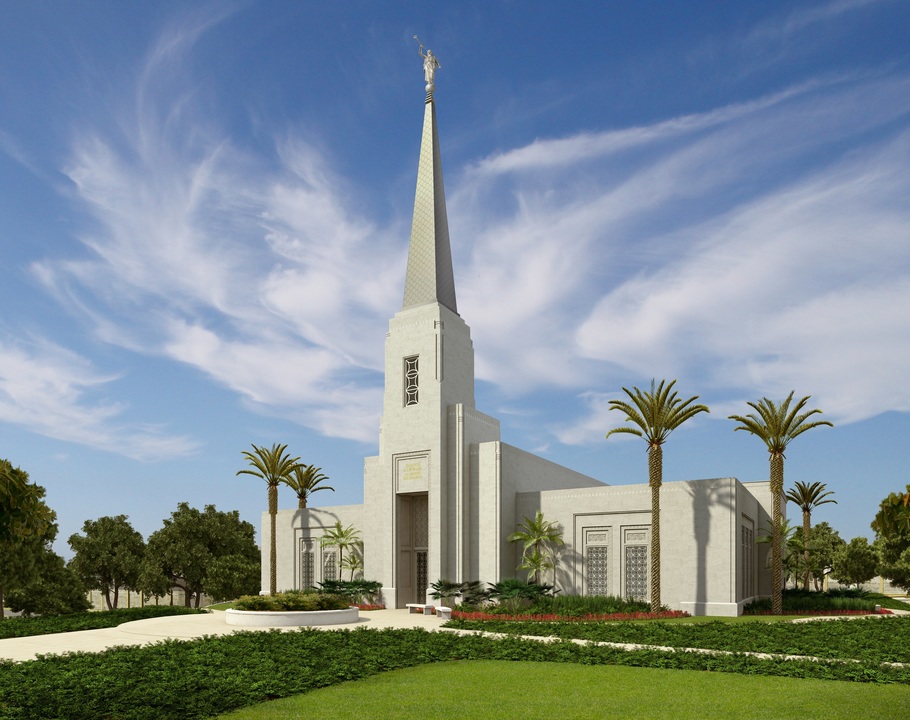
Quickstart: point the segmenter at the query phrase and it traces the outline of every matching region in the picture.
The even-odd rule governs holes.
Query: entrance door
[[[406,603],[425,602],[428,583],[428,502],[426,493],[398,496],[399,509],[398,522],[399,551],[398,556],[398,607],[404,607]]]

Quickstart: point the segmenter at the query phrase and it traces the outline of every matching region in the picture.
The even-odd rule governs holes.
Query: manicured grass
[[[540,662],[477,661],[439,663],[391,672],[263,704],[221,716],[222,720],[294,720],[312,717],[328,720],[387,718],[423,720],[435,718],[481,718],[485,720],[622,718],[725,720],[747,718],[784,720],[835,719],[896,720],[910,717],[910,685],[870,685],[837,681],[750,676],[721,673],[608,666],[587,666]]]
[[[869,593],[867,597],[875,603],[884,608],[910,611],[910,603],[885,595],[877,593]]]
[[[120,647],[97,653],[77,653],[18,663],[0,662],[0,718],[78,720],[113,718],[120,720],[159,720],[163,718],[198,720],[270,700],[290,696],[411,667],[463,660],[506,661],[520,666],[529,663],[561,663],[578,667],[609,666],[697,671],[696,675],[761,676],[848,681],[861,685],[910,687],[910,666],[897,667],[871,662],[824,662],[641,649],[629,651],[607,646],[552,642],[423,631],[359,629],[352,631],[249,632],[185,642],[169,641],[144,647]],[[505,703],[518,717],[527,717],[521,693],[527,688],[497,682],[499,702]],[[551,694],[569,693],[565,685],[549,684]],[[384,717],[373,712],[364,717]]]
[[[206,606],[205,610],[206,609],[211,610],[226,610],[234,607],[236,601],[227,601],[218,603]]]

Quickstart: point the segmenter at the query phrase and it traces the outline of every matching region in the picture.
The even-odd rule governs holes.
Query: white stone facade
[[[364,459],[364,505],[279,511],[277,523],[278,589],[303,588],[336,571],[332,551],[321,550],[318,539],[337,522],[357,527],[364,541],[364,578],[382,581],[384,600],[389,608],[426,600],[429,584],[439,579],[494,582],[519,575],[520,548],[506,540],[525,516],[533,518],[537,510],[562,526],[566,545],[554,578],[562,593],[647,596],[651,515],[648,485],[608,485],[501,442],[499,422],[474,408],[474,354],[469,328],[457,313],[433,99],[427,96],[404,305],[390,321],[385,350],[385,387],[378,455]],[[759,528],[769,528],[770,491],[768,482],[743,484],[733,478],[666,483],[661,490],[661,579],[663,604],[695,614],[736,615],[750,598],[770,594],[770,572],[764,567],[768,546],[755,546]],[[263,587],[268,587],[268,532],[263,532]],[[268,513],[263,513],[263,528],[268,528]]]

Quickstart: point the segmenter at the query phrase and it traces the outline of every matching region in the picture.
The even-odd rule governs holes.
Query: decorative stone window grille
[[[315,561],[312,540],[308,538],[301,539],[301,572],[300,579],[301,589],[305,589],[311,587],[315,587]]]
[[[648,547],[644,545],[631,545],[625,547],[626,596],[639,600],[647,601],[649,592],[648,581]]]
[[[422,598],[425,598],[428,585],[428,552],[424,550],[416,551],[416,588],[417,596],[423,602]]]
[[[753,528],[744,524],[741,528],[742,575],[742,599],[746,599],[755,595],[754,577],[754,533]]]
[[[418,382],[419,378],[418,367],[418,356],[413,356],[404,359],[404,379],[405,395],[404,402],[405,406],[417,405],[418,401]]]
[[[324,571],[323,580],[335,580],[339,579],[339,572],[337,555],[337,551],[333,549],[323,551],[323,565]]]
[[[586,561],[588,576],[588,594],[594,596],[605,596],[609,594],[608,590],[609,550],[609,546],[605,545],[598,546],[594,545],[586,547]]]

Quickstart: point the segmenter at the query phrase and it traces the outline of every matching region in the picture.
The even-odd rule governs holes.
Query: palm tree
[[[677,380],[667,383],[664,379],[657,386],[652,378],[650,391],[642,391],[636,387],[631,390],[622,387],[633,403],[617,400],[609,401],[610,410],[620,410],[626,414],[626,420],[638,427],[621,426],[613,429],[606,434],[607,438],[616,433],[633,434],[646,440],[648,447],[648,463],[652,513],[650,553],[650,603],[652,612],[660,612],[660,488],[662,484],[662,446],[671,432],[696,414],[709,411],[707,406],[700,404],[692,405],[699,396],[694,396],[684,401],[672,389]]]
[[[790,441],[810,429],[824,425],[834,427],[829,421],[806,421],[812,416],[822,412],[818,409],[802,412],[810,396],[803,397],[790,409],[794,391],[783,401],[776,403],[766,398],[747,404],[757,412],[743,416],[733,415],[728,417],[742,424],[734,430],[744,430],[756,436],[765,443],[770,455],[770,488],[772,496],[773,531],[772,554],[772,612],[778,616],[782,611],[782,599],[781,576],[782,570],[781,547],[781,499],[783,495],[784,471],[784,453]]]
[[[339,551],[339,578],[341,568],[352,569],[352,580],[355,569],[359,569],[357,561],[351,559],[362,542],[358,531],[351,525],[344,529],[340,521],[336,521],[335,525],[325,533],[320,542],[322,548],[337,547]],[[348,551],[348,559],[345,559],[345,551]]]
[[[327,476],[321,473],[322,468],[316,467],[313,465],[298,465],[293,471],[291,475],[285,482],[296,494],[298,498],[298,509],[303,509],[307,507],[307,502],[308,498],[312,493],[323,490],[327,490],[336,491],[333,487],[325,485],[321,485],[322,481],[329,480]]]
[[[799,532],[800,526],[790,524],[790,519],[783,519],[781,523],[781,537],[782,567],[785,577],[794,577],[794,589],[798,584],[799,575],[803,573],[807,565],[802,559],[806,547]],[[756,543],[769,544],[773,542],[773,529],[759,528],[759,534],[756,538]],[[771,560],[769,557],[766,567],[771,568]]]
[[[546,520],[542,512],[538,509],[533,520],[524,515],[524,524],[519,524],[517,530],[508,536],[508,542],[521,542],[523,546],[522,563],[519,569],[528,570],[535,584],[540,584],[542,569],[553,568],[554,572],[554,587],[556,582],[555,573],[555,555],[558,548],[564,545],[563,532],[558,523]]]
[[[275,595],[277,591],[276,517],[278,508],[277,489],[279,484],[286,483],[298,465],[299,457],[290,458],[286,451],[287,446],[276,443],[269,449],[252,444],[253,451],[242,451],[252,468],[238,471],[235,475],[248,474],[264,479],[268,487],[268,508],[270,516],[270,594]]]
[[[791,501],[801,508],[803,515],[803,538],[805,549],[804,553],[806,564],[803,584],[805,590],[809,590],[811,572],[809,560],[810,551],[811,511],[820,504],[833,503],[837,505],[837,501],[826,497],[833,494],[833,491],[826,491],[826,484],[819,482],[815,482],[810,485],[797,480],[794,485],[786,494],[786,499]]]

